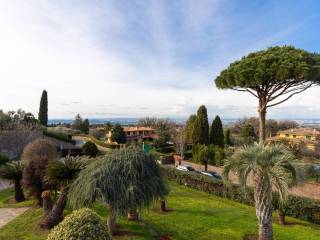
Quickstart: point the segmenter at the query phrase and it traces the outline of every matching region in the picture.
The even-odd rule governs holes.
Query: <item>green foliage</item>
[[[57,131],[45,129],[43,132],[43,134],[49,137],[50,137],[66,142],[73,144],[77,143],[73,140],[72,139],[72,135],[64,133],[64,132]]]
[[[184,131],[185,142],[188,143],[192,143],[192,135],[194,127],[195,122],[197,118],[197,116],[195,115],[190,115],[186,123],[186,127]]]
[[[107,230],[106,226],[101,219],[96,213],[89,209],[84,208],[84,209],[77,210],[73,212],[69,215],[58,225],[54,228],[48,236],[47,240],[110,240],[112,239],[110,235]]]
[[[193,161],[199,163],[204,164],[213,163],[215,158],[215,154],[214,149],[212,146],[202,145],[195,145],[194,147],[193,145],[194,152],[193,157]]]
[[[43,90],[41,97],[39,111],[38,119],[41,125],[46,126],[47,126],[48,122],[48,100],[47,91],[45,90]]]
[[[98,158],[81,171],[77,179],[72,183],[69,196],[71,205],[76,208],[88,205],[99,199],[111,205],[114,211],[119,214],[124,215],[131,209],[137,209],[145,206],[149,206],[150,203],[159,198],[164,198],[168,193],[168,189],[162,177],[160,170],[151,155],[145,153],[139,148],[128,147],[122,149],[114,150],[104,156]]]
[[[231,133],[229,127],[227,130],[226,128],[225,135],[225,140],[224,138],[225,145],[230,146],[231,144]]]
[[[216,116],[212,123],[210,131],[210,144],[213,144],[214,146],[218,146],[222,148],[224,148],[224,137],[223,128],[221,120],[219,116]]]
[[[201,106],[200,106],[197,112],[197,117],[195,123],[194,121],[194,126],[192,134],[192,140],[193,144],[205,144],[205,145],[209,144],[209,126],[208,121],[207,110],[205,106],[203,105]]]
[[[1,166],[0,167],[0,178],[9,180],[14,181],[14,180],[18,180],[20,181],[22,177],[22,166],[21,161],[10,161],[12,162],[8,162]]]
[[[126,142],[126,135],[121,125],[120,124],[116,124],[112,129],[111,134],[112,132],[112,140],[118,143],[119,144],[125,144]]]
[[[240,131],[240,135],[245,144],[251,144],[255,142],[257,138],[257,137],[254,130],[253,126],[249,124],[245,124],[247,125],[244,125]]]
[[[0,166],[8,162],[9,162],[9,158],[7,156],[0,153]]]
[[[231,200],[249,205],[254,206],[254,196],[253,189],[250,187],[248,187],[245,193],[242,187],[237,184],[230,184],[227,186],[222,182],[213,179],[200,174],[198,175],[192,174],[185,172],[179,171],[173,168],[167,167],[161,167],[164,174],[167,178],[178,183],[178,184],[186,186],[206,192],[220,197],[226,198]],[[320,224],[320,214],[319,216],[320,201],[297,196],[289,195],[287,201],[285,208],[286,215],[294,217],[302,220],[306,220],[315,223]],[[273,200],[274,208],[277,209],[279,208],[279,195],[274,192],[273,195]]]
[[[158,134],[159,138],[154,140],[153,146],[160,152],[163,153],[167,153],[171,150],[172,152],[172,149],[168,143],[171,139],[171,136],[170,129],[165,126],[163,126],[159,129],[158,130]]]
[[[76,157],[68,156],[57,161],[53,161],[49,162],[45,170],[45,181],[51,186],[55,186],[59,188],[63,186],[67,186],[69,184],[77,177],[79,172],[87,166],[88,159],[83,159],[79,157]]]
[[[44,175],[46,166],[49,162],[57,159],[58,155],[56,147],[52,142],[44,139],[37,139],[27,145],[24,149],[21,157],[23,165],[23,177],[22,181],[24,186],[29,190],[31,195],[34,195],[37,199],[40,206],[42,202],[41,195],[42,191],[46,188],[46,184],[44,181]]]
[[[81,128],[81,132],[85,133],[86,134],[90,133],[89,132],[90,124],[88,119],[85,119],[82,124]]]
[[[253,89],[260,88],[269,84],[269,88],[274,85],[281,83],[285,83],[289,82],[293,84],[306,81],[319,82],[320,80],[320,60],[319,55],[306,52],[306,51],[289,46],[285,46],[281,47],[271,47],[266,50],[250,53],[248,56],[244,57],[240,60],[233,63],[216,78],[215,82],[218,88],[234,88],[238,87],[243,88],[249,88]]]
[[[89,132],[90,124],[88,119],[83,120],[81,116],[79,115],[81,114],[77,114],[74,121],[72,125],[72,128],[81,132],[81,133],[88,134]]]
[[[213,150],[214,152],[214,163],[211,164],[214,164],[216,166],[223,166],[225,157],[224,149],[218,146],[215,146]]]
[[[93,158],[97,156],[98,152],[98,148],[97,147],[93,142],[90,141],[86,142],[83,146],[83,151],[84,155],[91,157],[93,157]]]
[[[284,204],[287,199],[288,191],[288,186],[296,181],[296,173],[295,169],[290,162],[295,161],[295,157],[289,149],[283,145],[279,144],[268,145],[266,146],[259,144],[255,144],[250,146],[245,146],[234,154],[227,161],[224,168],[223,175],[225,181],[228,181],[228,175],[230,171],[238,172],[239,182],[243,187],[247,187],[247,179],[250,173],[254,173],[255,181],[262,181],[258,183],[263,187],[265,187],[265,191],[273,191],[267,186],[274,186],[274,187],[280,195],[280,199]]]

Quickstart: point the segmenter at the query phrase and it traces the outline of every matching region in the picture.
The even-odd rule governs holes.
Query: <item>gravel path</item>
[[[9,222],[29,209],[28,207],[24,207],[22,208],[0,208],[0,228],[2,227]]]

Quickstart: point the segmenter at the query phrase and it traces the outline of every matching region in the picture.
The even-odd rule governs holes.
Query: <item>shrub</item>
[[[72,135],[64,133],[64,132],[55,131],[49,130],[44,130],[43,133],[45,135],[49,137],[50,137],[66,142],[73,144],[77,143],[72,139]]]
[[[184,172],[179,171],[173,168],[161,166],[164,174],[168,179],[176,182],[179,184],[187,186],[191,188],[200,190],[217,196],[226,198],[245,204],[254,206],[254,197],[252,188],[248,187],[244,193],[243,188],[236,184],[231,184],[227,188],[222,181],[217,181],[202,175],[195,174]],[[320,224],[320,201],[302,197],[297,196],[289,195],[288,200],[284,208],[284,212],[288,215],[302,220],[311,221],[309,222]],[[275,209],[279,209],[279,197],[277,193],[273,193],[273,204]]]
[[[91,157],[96,157],[98,153],[98,149],[96,145],[93,142],[90,141],[86,142],[83,146],[83,151],[84,155]]]
[[[48,236],[47,240],[107,240],[111,239],[110,235],[107,230],[106,226],[98,215],[90,209],[86,208],[74,211],[69,215],[58,225],[54,228]]]
[[[7,156],[0,153],[0,166],[5,164],[5,163],[9,162],[9,158]]]
[[[56,147],[51,141],[43,139],[37,139],[26,146],[23,151],[21,159],[22,159],[23,167],[22,183],[30,192],[30,194],[36,197],[38,201],[38,205],[42,206],[42,200],[41,195],[42,191],[46,189],[46,185],[44,181],[45,168],[50,161],[56,160],[58,156],[57,152]]]

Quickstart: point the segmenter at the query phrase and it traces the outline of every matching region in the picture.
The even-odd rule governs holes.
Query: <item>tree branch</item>
[[[308,89],[314,85],[313,83],[310,84],[304,87],[299,88],[295,88],[296,92],[295,92],[291,94],[287,97],[284,99],[280,101],[266,106],[267,108],[275,106],[280,104],[288,100],[295,95],[300,93]],[[294,91],[293,89],[292,91],[286,92],[288,93]]]

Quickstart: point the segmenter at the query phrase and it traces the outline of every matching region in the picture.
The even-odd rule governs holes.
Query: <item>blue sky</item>
[[[196,111],[198,105],[205,104],[208,108],[210,117],[218,114],[225,118],[233,118],[256,115],[256,100],[248,94],[217,90],[214,85],[214,78],[233,61],[250,52],[263,49],[275,45],[291,45],[314,52],[320,52],[320,1],[251,1],[221,0],[139,1],[111,0],[99,1],[61,0],[49,1],[27,0],[1,0],[0,5],[0,76],[1,82],[0,109],[8,110],[22,108],[37,114],[41,89],[47,89],[49,93],[49,118],[72,117],[78,112],[85,117],[138,117],[142,116],[177,117],[184,117]],[[320,118],[320,108],[317,104],[320,94],[320,86],[309,91],[268,112],[270,117],[281,118]]]

